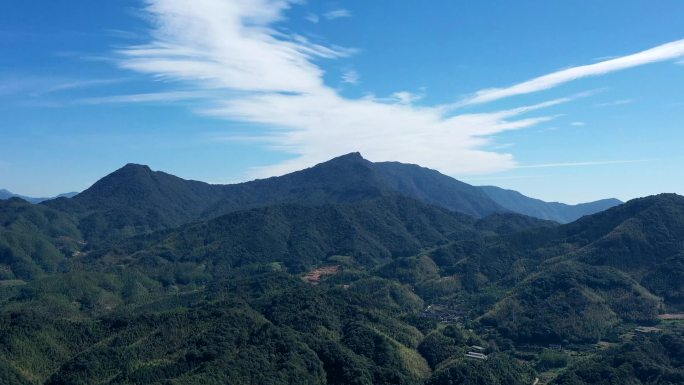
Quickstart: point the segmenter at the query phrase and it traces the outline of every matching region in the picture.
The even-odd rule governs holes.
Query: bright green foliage
[[[649,294],[628,277],[609,268],[601,268],[571,263],[561,263],[554,266],[522,283],[486,316],[485,322],[492,323],[504,334],[514,339],[542,344],[560,342],[564,340],[583,342],[596,342],[621,320],[632,321],[655,321],[659,302],[657,298]]]
[[[378,275],[391,279],[397,280],[403,283],[414,284],[427,280],[439,278],[439,269],[435,263],[426,255],[417,257],[399,258],[385,265],[378,271]]]
[[[647,385],[672,385],[684,383],[684,337],[680,334],[666,334],[651,336],[640,336],[631,342],[606,352],[596,359],[583,361],[570,368],[553,382],[554,385],[610,385],[614,384]]]
[[[435,331],[427,335],[418,348],[418,350],[427,361],[433,369],[438,367],[441,363],[452,357],[461,356],[466,353],[467,349],[466,344],[466,340],[458,329],[449,326],[447,330],[441,331],[442,330]]]
[[[532,384],[534,380],[534,371],[526,365],[517,362],[504,355],[492,355],[486,360],[481,360],[464,358],[460,358],[448,363],[433,374],[433,375],[425,384],[432,385],[450,385],[454,384],[471,385],[525,385]]]
[[[206,222],[184,226],[178,230],[158,233],[128,241],[122,246],[123,253],[135,253],[134,257],[139,264],[161,266],[186,262],[204,263],[214,272],[224,271],[234,267],[255,263],[281,262],[291,271],[297,273],[312,267],[333,255],[351,255],[362,265],[373,266],[394,256],[408,256],[418,253],[422,248],[446,242],[451,238],[476,236],[473,219],[409,199],[396,197],[370,200],[355,204],[326,205],[313,207],[297,205],[280,205],[234,213]]]
[[[7,200],[0,200],[0,279],[10,279],[14,278],[27,279],[35,278],[46,272],[55,272],[65,268],[65,260],[82,247],[82,239],[74,221],[66,214],[38,205],[30,204],[18,198]]]

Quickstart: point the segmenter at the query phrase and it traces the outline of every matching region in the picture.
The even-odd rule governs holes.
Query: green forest
[[[684,384],[684,322],[664,315],[684,313],[684,197],[668,194],[637,199],[564,225],[502,210],[474,203],[480,196],[468,190],[466,207],[452,194],[439,201],[439,190],[455,187],[417,169],[386,165],[373,170],[355,157],[289,176],[260,181],[256,184],[218,189],[137,166],[128,166],[75,197],[32,204],[17,198],[0,201],[0,383],[4,385],[177,384],[454,384],[477,385]]]

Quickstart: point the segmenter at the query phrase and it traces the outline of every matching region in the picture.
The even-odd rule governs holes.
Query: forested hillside
[[[35,205],[16,198],[0,202],[0,384],[489,384],[592,384],[596,383],[683,384],[684,325],[680,319],[684,294],[684,197],[667,194],[638,199],[564,225],[506,211],[488,210],[475,189],[413,165],[373,164],[353,154],[291,175],[238,185],[218,186],[186,180],[131,164],[101,180],[77,197]],[[454,207],[469,207],[470,216]]]
[[[583,216],[593,214],[621,204],[622,202],[616,199],[605,199],[593,202],[571,205],[555,202],[545,202],[541,200],[530,198],[516,191],[504,189],[493,186],[482,186],[478,187],[490,198],[499,205],[514,212],[535,217],[542,219],[552,220],[562,223],[567,223],[575,221]]]
[[[206,220],[236,211],[279,204],[314,205],[356,202],[374,198],[402,196],[477,218],[483,218],[493,214],[516,213],[558,222],[567,222],[567,216],[553,214],[555,204],[539,201],[535,203],[538,210],[527,210],[523,204],[503,205],[492,199],[485,190],[459,181],[436,171],[414,165],[391,162],[372,163],[357,153],[351,153],[303,170],[281,176],[230,185],[215,185],[184,179],[159,171],[152,171],[148,166],[129,164],[97,181],[89,188],[71,199],[63,197],[42,202],[48,207],[68,213],[75,217],[86,240],[99,243],[176,227],[190,222]],[[581,210],[582,214],[595,213],[610,206],[594,203]]]

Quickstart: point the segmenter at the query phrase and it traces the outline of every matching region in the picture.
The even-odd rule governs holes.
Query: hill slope
[[[282,263],[292,272],[299,272],[317,265],[336,255],[351,256],[358,264],[370,267],[397,257],[415,255],[425,248],[432,247],[457,239],[475,239],[487,234],[496,234],[499,224],[492,226],[487,219],[477,220],[464,214],[456,213],[409,198],[395,196],[378,198],[355,202],[309,206],[293,204],[281,204],[230,213],[205,222],[189,224],[173,230],[164,231],[128,240],[120,248],[137,260],[147,259],[146,264],[189,263],[204,265],[205,271],[212,272],[257,263]],[[546,222],[523,216],[519,222],[511,217],[511,225],[500,230],[506,232],[540,226],[548,226]]]
[[[75,214],[79,217],[81,228],[85,237],[90,241],[97,242],[109,239],[122,239],[129,236],[156,230],[178,226],[198,218],[201,212],[210,204],[221,198],[221,189],[203,182],[187,180],[165,173],[151,170],[148,166],[129,164],[99,180],[91,187],[70,199],[62,198],[44,202],[45,206]]]
[[[357,153],[351,153],[304,170],[282,176],[231,185],[212,185],[201,182],[185,180],[162,172],[150,170],[147,166],[129,164],[96,182],[93,186],[71,199],[61,199],[45,202],[49,207],[78,214],[84,234],[89,240],[121,239],[133,235],[173,227],[196,220],[205,220],[235,211],[278,204],[298,204],[310,206],[360,201],[382,197],[402,195],[439,205],[453,211],[480,217],[496,212],[506,211],[473,188],[430,170],[410,166],[412,174],[399,175],[364,159]],[[414,183],[414,188],[406,189],[404,181],[421,179],[420,173],[429,174],[428,183]],[[455,185],[457,189],[448,190]]]
[[[479,189],[433,170],[410,164],[405,164],[397,162],[380,162],[373,165],[387,183],[400,194],[420,200],[427,203],[443,207],[452,211],[461,212],[476,217],[482,217],[497,213],[512,211],[498,204]]]
[[[362,158],[359,153],[351,153],[291,174],[232,185],[214,185],[180,178],[158,171],[152,171],[148,166],[129,164],[106,176],[72,199],[61,198],[45,202],[47,206],[77,215],[84,235],[87,239],[97,242],[109,239],[116,240],[139,234],[177,226],[189,222],[214,218],[235,211],[278,204],[318,205],[360,201],[382,197],[404,196],[478,218],[497,213],[517,212],[539,218],[559,219],[559,215],[551,215],[552,209],[525,211],[516,206],[513,210],[497,203],[479,188],[458,181],[439,172],[414,165],[393,162],[373,163]],[[582,208],[582,213],[603,208],[599,204]],[[542,206],[554,204],[537,203]]]
[[[562,226],[505,211],[478,218],[439,206],[452,205],[487,211],[477,192],[442,175],[410,165],[372,164],[354,154],[287,176],[229,186],[216,186],[185,180],[132,164],[101,180],[79,197],[34,206],[18,199],[0,202],[0,268],[8,274],[0,276],[0,382],[10,384],[221,384],[225,383],[398,384],[530,384],[544,368],[548,343],[560,343],[573,353],[555,352],[555,357],[572,361],[556,383],[591,383],[605,369],[625,382],[665,375],[672,384],[681,382],[682,332],[662,331],[662,338],[634,335],[634,325],[653,325],[659,312],[679,306],[684,287],[684,197],[667,194],[635,200]],[[90,250],[60,248],[61,240],[79,248],[82,231],[92,231]],[[94,242],[114,229],[121,235],[145,233],[113,242]],[[616,349],[600,351],[592,343],[609,339]],[[308,274],[325,269],[329,274],[312,283]],[[489,356],[480,361],[466,355],[472,348]],[[20,275],[21,264],[35,268],[35,275]]]
[[[584,216],[593,214],[621,204],[622,202],[616,199],[605,199],[597,201],[572,205],[555,202],[546,202],[541,200],[528,197],[516,191],[504,189],[493,186],[482,186],[478,188],[499,205],[511,211],[542,219],[551,220],[561,223],[567,223],[572,222]]]
[[[55,272],[64,267],[64,261],[83,246],[81,234],[72,218],[65,214],[40,205],[31,204],[18,198],[12,198],[8,200],[0,200],[0,279],[31,279],[48,272]]]

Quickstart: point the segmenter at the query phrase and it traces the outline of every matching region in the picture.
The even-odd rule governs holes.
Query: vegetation
[[[623,203],[616,199],[605,199],[593,202],[571,205],[555,202],[545,202],[540,200],[527,197],[513,190],[508,190],[493,186],[483,186],[479,188],[484,191],[490,198],[503,207],[515,212],[542,219],[550,220],[562,223],[567,223],[572,222],[586,215],[590,215],[610,208]]]
[[[495,306],[495,308],[482,320],[497,327],[501,333],[515,340],[540,344],[559,343],[563,341],[578,342],[597,342],[602,338],[617,324],[622,321],[651,323],[655,321],[660,304],[659,300],[626,276],[608,268],[588,266],[572,263],[561,263],[534,275],[514,289],[509,296]]]
[[[39,276],[46,272],[56,272],[63,268],[67,258],[78,252],[83,245],[81,234],[71,217],[63,213],[38,205],[31,204],[18,198],[13,198],[8,200],[0,200],[0,279],[31,279]]]
[[[131,164],[99,182],[78,197],[33,205],[19,199],[0,201],[0,384],[434,384],[532,384],[537,377],[556,385],[601,384],[683,384],[684,331],[680,321],[659,321],[660,312],[681,312],[684,296],[684,197],[663,195],[636,200],[563,226],[515,214],[498,212],[483,219],[455,212],[458,205],[483,213],[492,206],[478,205],[475,192],[415,166],[370,163],[353,154],[292,175],[227,188],[186,181]],[[312,271],[327,271],[315,280],[304,279]],[[464,195],[439,195],[443,189],[451,188]]]
[[[556,385],[577,385],[594,384],[603,385],[620,383],[640,385],[653,384],[679,384],[684,383],[684,337],[681,333],[673,334],[668,334],[649,336],[641,336],[628,343],[599,355],[598,359],[583,361],[572,367],[558,377],[552,384]]]

